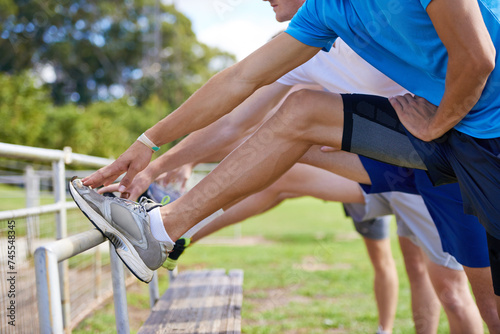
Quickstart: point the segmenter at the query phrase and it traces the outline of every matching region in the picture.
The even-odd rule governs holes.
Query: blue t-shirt
[[[305,44],[329,50],[336,38],[341,37],[355,52],[379,70],[411,92],[424,98],[438,106],[445,90],[445,81],[448,58],[446,49],[439,38],[425,9],[432,0],[364,0],[307,0],[292,20],[285,32]],[[454,128],[475,138],[495,138],[500,136],[500,66],[497,66],[490,76],[480,99],[471,112]],[[500,46],[500,0],[477,0],[485,23],[495,46]],[[499,51],[495,60],[498,62]]]

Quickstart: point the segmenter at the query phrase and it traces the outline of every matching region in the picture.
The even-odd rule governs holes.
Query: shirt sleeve
[[[420,0],[421,3],[424,9],[427,9],[427,7],[430,3],[432,0]]]
[[[329,51],[338,35],[326,25],[325,11],[328,8],[322,8],[325,4],[316,0],[309,0],[304,3],[295,16],[294,16],[285,32],[304,44],[315,47],[321,47],[324,51]]]

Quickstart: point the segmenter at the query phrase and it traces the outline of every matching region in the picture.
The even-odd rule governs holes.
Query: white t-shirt
[[[386,97],[408,93],[405,89],[383,74],[361,58],[344,42],[339,37],[329,52],[320,52],[306,63],[284,75],[278,82],[288,86],[299,84],[318,84],[328,91],[338,93],[355,93],[377,95]],[[365,194],[365,205],[351,206],[355,210],[348,212],[358,221],[365,220],[394,213],[397,217],[398,233],[402,236],[408,237],[425,252],[434,263],[456,270],[462,270],[461,266],[453,256],[442,250],[439,234],[435,225],[420,195],[408,194],[397,192],[389,192],[377,194]]]
[[[384,96],[387,97],[404,94],[408,92],[392,80],[380,72],[355,53],[345,42],[338,38],[329,52],[320,51],[317,55],[302,65],[286,74],[276,81],[282,84],[289,86],[297,84],[318,84],[328,91],[338,93],[357,93]]]

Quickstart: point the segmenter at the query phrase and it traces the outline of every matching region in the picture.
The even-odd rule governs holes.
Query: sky
[[[259,47],[264,44],[273,36],[287,27],[288,23],[278,23],[275,19],[275,15],[268,1],[258,0],[162,0],[166,3],[174,3],[177,9],[187,16],[192,22],[194,31],[200,41],[210,46],[216,46],[223,50],[228,51],[236,55],[237,60],[241,60]]]

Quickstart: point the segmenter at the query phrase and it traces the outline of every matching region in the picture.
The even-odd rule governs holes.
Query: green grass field
[[[15,186],[3,184],[0,184],[0,211],[9,210],[20,209],[25,207],[25,189]],[[54,203],[54,199],[52,195],[48,193],[42,192],[40,195],[40,201],[42,205]]]
[[[248,333],[375,333],[377,326],[377,315],[372,286],[373,273],[362,241],[355,231],[350,220],[345,218],[340,205],[309,198],[301,198],[287,201],[269,212],[250,219],[242,224],[243,241],[253,240],[253,244],[242,245],[200,244],[188,249],[181,258],[179,270],[207,268],[244,269],[242,323],[242,332]],[[392,231],[393,251],[398,266],[400,285],[399,302],[394,329],[394,333],[414,333],[411,315],[409,287],[393,225]],[[128,290],[132,331],[136,331],[147,316],[149,306],[147,285],[139,283]],[[80,324],[74,333],[115,333],[113,305],[108,305]],[[440,334],[450,332],[443,312],[441,312]],[[218,233],[217,237],[231,238],[233,231],[231,227]],[[164,271],[160,276],[160,290],[164,291],[168,284]]]

